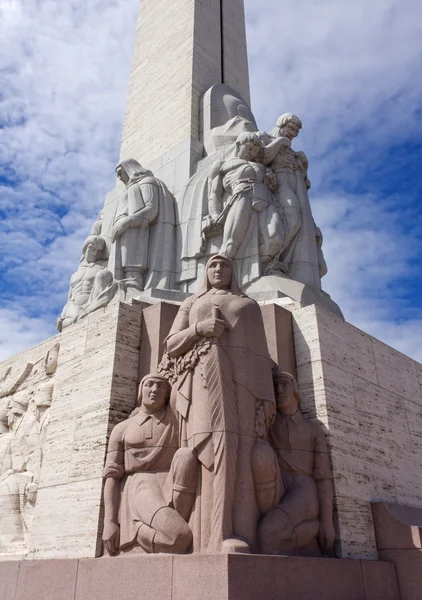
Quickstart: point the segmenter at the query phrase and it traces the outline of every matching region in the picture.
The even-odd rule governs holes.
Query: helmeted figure
[[[116,166],[116,175],[127,187],[119,199],[113,223],[111,239],[114,264],[114,275],[116,280],[125,280],[126,286],[132,286],[140,291],[150,288],[170,288],[174,270],[175,244],[176,204],[166,186],[149,171],[145,169],[135,159],[127,159]]]

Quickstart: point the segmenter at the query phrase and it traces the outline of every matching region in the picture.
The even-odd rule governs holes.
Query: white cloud
[[[406,301],[409,279],[419,275],[409,261],[420,246],[420,235],[414,227],[405,232],[402,220],[415,220],[414,210],[397,189],[397,198],[386,198],[374,191],[352,195],[349,190],[362,178],[362,167],[375,166],[388,148],[421,135],[422,80],[419,75],[422,53],[422,5],[416,0],[365,0],[273,1],[265,3],[246,0],[253,107],[260,127],[270,129],[281,112],[295,111],[305,124],[296,146],[305,150],[310,159],[311,195],[315,216],[325,235],[325,252],[330,272],[323,283],[352,322],[412,356],[421,358],[413,328],[420,323],[421,312]],[[0,120],[0,177],[7,180],[0,188],[0,207],[8,216],[0,225],[4,293],[3,330],[7,333],[0,340],[0,357],[17,352],[53,333],[55,315],[66,296],[70,274],[76,270],[82,244],[106,191],[114,185],[113,165],[117,161],[139,0],[89,0],[67,0],[59,5],[54,0],[3,0],[0,7],[0,68],[3,72]],[[399,205],[403,213],[394,212]]]

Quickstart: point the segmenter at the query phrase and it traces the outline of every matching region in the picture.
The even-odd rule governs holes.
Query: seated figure
[[[105,239],[96,235],[90,235],[84,242],[79,266],[76,272],[71,276],[68,300],[56,322],[56,326],[59,332],[66,328],[96,309],[106,305],[111,299],[117,287],[113,284],[113,274],[106,268],[108,255]]]
[[[179,448],[177,419],[169,405],[170,385],[161,375],[149,374],[141,382],[138,395],[141,405],[129,418],[115,426],[111,434],[103,477],[105,481],[104,496],[105,512],[103,538],[105,547],[109,554],[114,555],[120,551],[129,551],[135,548],[146,553],[184,553],[189,551],[192,541],[192,533],[187,522],[194,502],[197,482],[198,460],[189,448]]]
[[[281,496],[277,507],[270,510],[263,517],[259,526],[259,536],[260,551],[265,554],[277,554],[319,556],[332,548],[335,536],[332,517],[333,499],[332,470],[330,466],[328,449],[324,433],[320,425],[305,418],[301,413],[299,408],[300,398],[297,383],[294,377],[287,373],[281,373],[277,370],[275,376],[275,388],[277,408],[276,418],[269,432],[269,440],[276,454],[281,476]]]

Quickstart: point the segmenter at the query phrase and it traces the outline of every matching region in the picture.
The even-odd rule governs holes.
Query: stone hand
[[[30,503],[34,503],[36,500],[37,493],[38,489],[38,484],[37,484],[33,482],[33,483],[28,484],[25,489],[26,495],[27,498]]]
[[[118,553],[120,542],[120,526],[116,522],[112,521],[104,522],[104,528],[102,537],[106,551],[111,555],[114,555]]]
[[[335,539],[335,531],[332,522],[325,522],[321,521],[318,537],[318,541],[322,552],[326,553],[333,547]]]
[[[197,330],[198,334],[204,337],[215,337],[219,338],[229,327],[227,323],[220,319],[216,318],[212,318],[201,322],[197,323]]]
[[[119,220],[113,227],[111,237],[111,241],[113,242],[125,232],[131,225],[132,220],[129,216],[125,218],[119,219]]]

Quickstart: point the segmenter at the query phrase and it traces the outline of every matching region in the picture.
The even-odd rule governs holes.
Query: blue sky
[[[272,129],[279,114],[289,111],[297,113],[305,125],[294,147],[305,151],[310,160],[311,198],[315,219],[324,233],[324,249],[329,269],[322,285],[340,305],[348,321],[422,362],[420,342],[422,327],[421,273],[422,239],[421,181],[422,151],[422,6],[418,0],[320,0],[246,1],[252,104],[260,129]],[[0,7],[0,63],[1,77],[0,116],[0,360],[55,334],[54,321],[66,300],[69,278],[77,266],[82,245],[107,191],[114,186],[114,167],[118,157],[139,0],[67,0],[59,5],[52,0],[2,0]]]

